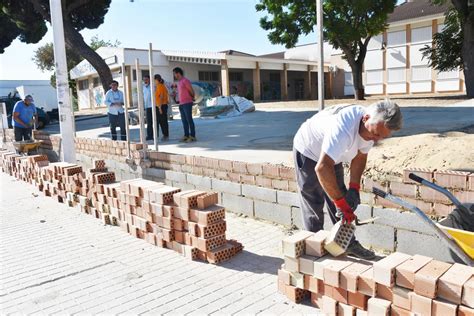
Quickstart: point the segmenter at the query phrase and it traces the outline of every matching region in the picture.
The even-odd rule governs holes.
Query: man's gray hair
[[[392,130],[396,131],[402,129],[402,120],[403,122],[402,114],[398,105],[394,102],[387,98],[387,99],[378,102],[371,105],[367,107],[366,112],[370,117],[368,121],[370,125],[371,124],[376,124],[383,121],[386,127]]]

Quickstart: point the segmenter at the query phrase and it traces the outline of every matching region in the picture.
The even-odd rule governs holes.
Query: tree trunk
[[[98,74],[100,78],[104,91],[105,92],[109,90],[109,86],[113,78],[110,69],[100,55],[96,53],[93,49],[86,44],[82,36],[70,23],[67,17],[63,17],[64,28],[65,36],[65,40],[68,46],[78,54],[85,59],[94,67]]]
[[[465,81],[466,93],[469,98],[474,98],[474,12],[470,12],[466,19],[464,23],[464,28],[463,32],[464,34],[462,51],[464,72]]]
[[[356,62],[357,63],[350,64],[352,70],[353,84],[355,100],[364,100],[365,98],[365,94],[363,85],[362,74],[362,65]]]

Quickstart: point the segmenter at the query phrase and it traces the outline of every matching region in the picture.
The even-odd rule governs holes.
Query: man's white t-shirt
[[[318,161],[322,152],[330,156],[336,164],[343,162],[351,162],[358,152],[367,153],[372,147],[375,142],[364,140],[359,133],[359,128],[361,120],[365,113],[364,108],[356,105],[342,105],[325,109],[321,112],[316,114],[301,125],[294,138],[294,148],[303,155],[315,161]]]

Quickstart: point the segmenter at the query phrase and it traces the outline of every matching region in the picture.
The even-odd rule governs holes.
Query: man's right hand
[[[342,221],[344,225],[344,223],[351,224],[356,218],[356,217],[353,210],[348,203],[345,197],[342,198],[333,202],[336,206],[338,210],[340,210],[343,215]]]

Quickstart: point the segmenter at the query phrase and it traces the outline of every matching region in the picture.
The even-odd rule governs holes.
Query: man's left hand
[[[361,201],[360,200],[360,195],[359,191],[360,189],[360,185],[355,183],[350,183],[349,185],[349,189],[346,193],[345,198],[347,202],[353,210],[356,210]]]

